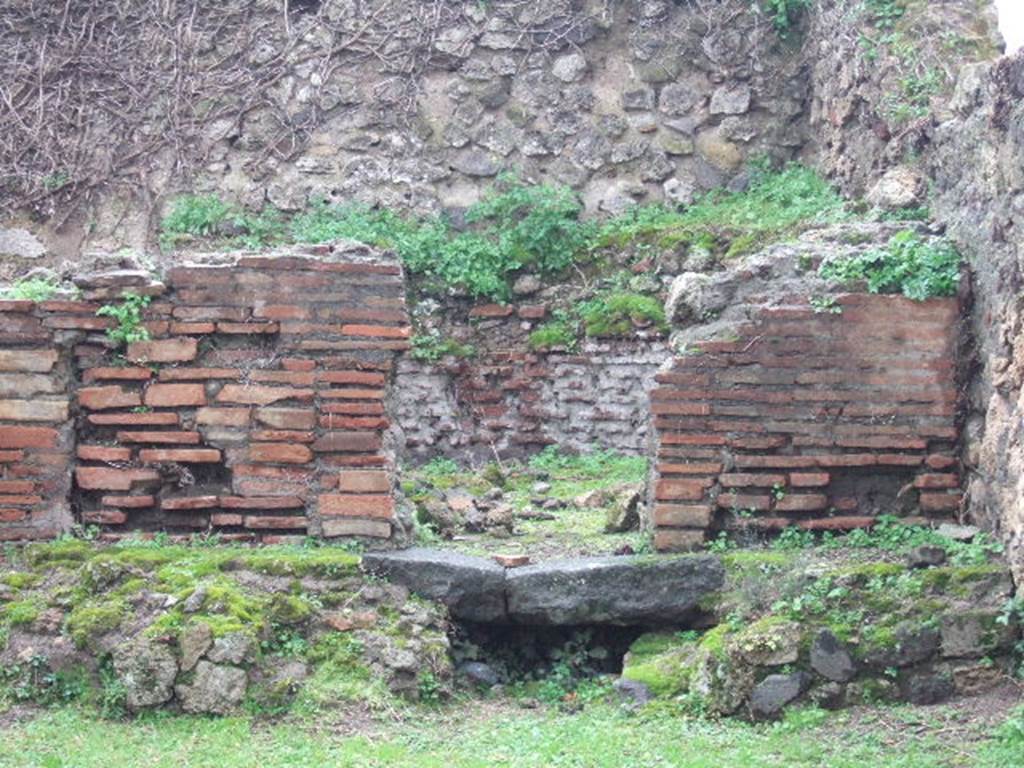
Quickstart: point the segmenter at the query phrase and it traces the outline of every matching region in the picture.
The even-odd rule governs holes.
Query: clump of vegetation
[[[777,32],[784,38],[788,36],[804,11],[811,6],[812,0],[752,0],[769,18]]]
[[[745,192],[714,192],[682,211],[665,205],[638,206],[601,224],[582,219],[583,207],[578,195],[566,185],[527,184],[511,175],[503,175],[478,203],[469,207],[458,227],[445,216],[417,218],[360,204],[336,205],[321,201],[287,221],[275,210],[250,215],[212,196],[187,196],[178,199],[161,225],[161,242],[166,249],[187,238],[213,238],[229,245],[262,246],[280,242],[323,242],[336,239],[349,239],[396,251],[410,273],[420,277],[423,291],[438,293],[456,292],[496,301],[509,300],[515,275],[526,270],[549,278],[574,265],[593,261],[602,249],[635,243],[671,247],[684,244],[732,257],[746,253],[778,239],[796,234],[811,223],[837,217],[842,211],[842,199],[812,170],[795,165],[776,172],[763,162],[755,167],[751,187]]]
[[[2,297],[8,299],[41,302],[50,299],[59,289],[59,284],[53,277],[35,277],[17,281],[3,291]]]
[[[553,319],[534,330],[527,340],[533,350],[546,350],[555,348],[572,349],[576,346],[580,333],[596,338],[625,337],[631,335],[639,329],[652,329],[661,333],[667,331],[668,327],[662,303],[658,298],[644,294],[618,290],[605,290],[597,293],[594,297],[571,308],[556,311]]]
[[[580,306],[579,311],[587,335],[594,337],[625,336],[631,334],[636,328],[651,327],[659,331],[668,330],[663,306],[661,302],[649,296],[634,293],[616,292],[598,296]]]
[[[529,269],[548,276],[563,271],[586,252],[591,226],[580,219],[583,207],[576,193],[566,186],[526,184],[507,174],[479,201],[465,212],[466,229],[458,232],[446,218],[436,217],[418,220],[363,206],[330,206],[323,203],[292,221],[292,237],[301,242],[320,242],[341,237],[395,249],[410,272],[441,288],[458,288],[472,295],[503,301],[511,296],[510,277],[519,270]]]
[[[685,210],[677,211],[665,206],[640,206],[610,220],[602,226],[595,239],[599,245],[620,246],[637,240],[665,247],[686,243],[731,256],[741,255],[780,239],[798,234],[812,224],[835,220],[844,216],[842,199],[829,184],[810,168],[792,164],[780,171],[772,171],[767,163],[754,166],[750,187],[744,192],[710,192]]]
[[[177,198],[172,204],[170,212],[161,221],[161,245],[165,248],[169,248],[184,237],[209,237],[215,234],[219,226],[226,222],[232,211],[232,207],[215,195],[187,195]]]
[[[577,334],[574,323],[567,316],[560,319],[555,319],[543,324],[530,333],[528,343],[531,349],[538,350],[548,350],[556,348],[573,349],[577,342]]]
[[[143,324],[143,311],[149,305],[151,300],[149,296],[141,296],[135,293],[125,292],[120,304],[105,304],[95,313],[99,316],[113,317],[118,324],[107,329],[106,333],[108,338],[120,347],[130,343],[149,340],[150,336],[148,331]]]
[[[874,249],[851,258],[827,261],[818,269],[821,277],[843,284],[865,281],[869,292],[885,294],[901,293],[906,297],[916,300],[955,295],[959,284],[962,256],[952,244],[944,240],[936,243],[925,241],[914,230],[905,230],[894,235],[884,249]]]
[[[417,360],[427,362],[435,362],[445,357],[451,356],[459,358],[471,358],[477,353],[474,345],[462,343],[450,338],[444,338],[437,330],[427,333],[414,335],[410,340],[411,346],[411,356]]]
[[[902,553],[923,545],[937,546],[945,551],[950,563],[959,567],[966,567],[983,565],[1004,552],[1003,545],[988,534],[980,533],[969,541],[960,541],[949,538],[926,526],[905,524],[898,516],[880,515],[873,527],[852,530],[838,535],[827,531],[820,534],[793,526],[786,527],[775,537],[767,541],[768,549],[780,552],[818,548],[823,551],[848,550],[874,550],[891,553]],[[739,544],[723,531],[707,545],[709,550],[721,553],[732,552],[738,548]],[[741,510],[739,514],[742,519],[749,514]]]
[[[225,235],[231,244],[251,248],[257,248],[281,241],[285,234],[285,223],[280,213],[273,209],[266,209],[258,214],[247,213],[211,194],[207,195],[186,195],[177,198],[173,203],[170,211],[161,222],[159,241],[162,249],[170,250],[183,240],[193,238],[208,238],[218,235]]]

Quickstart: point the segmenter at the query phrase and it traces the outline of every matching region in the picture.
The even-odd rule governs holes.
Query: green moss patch
[[[128,613],[128,604],[123,600],[112,600],[98,603],[88,602],[75,607],[68,616],[67,623],[67,630],[78,648],[83,648],[91,646],[95,640],[101,636],[118,628]]]

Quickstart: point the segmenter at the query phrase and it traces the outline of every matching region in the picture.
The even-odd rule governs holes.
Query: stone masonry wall
[[[3,495],[0,538],[46,537],[69,527],[69,467],[75,465],[71,496],[77,523],[100,526],[110,538],[135,530],[165,530],[175,534],[216,531],[223,539],[272,541],[309,534],[389,539],[402,533],[391,496],[393,447],[385,405],[395,356],[409,346],[403,271],[395,261],[359,248],[319,246],[303,251],[244,257],[226,263],[186,265],[170,269],[163,284],[138,271],[84,276],[81,301],[3,302],[0,420]],[[145,316],[151,340],[129,344],[121,356],[103,334],[114,320],[95,315],[102,302],[114,302],[126,290],[153,297]]]
[[[958,302],[952,298],[917,302],[898,297],[847,294],[836,299],[842,313],[816,313],[804,302],[762,310],[758,319],[738,329],[733,340],[695,342],[689,354],[678,357],[656,378],[661,386],[651,393],[658,452],[653,491],[655,546],[660,550],[680,550],[699,545],[709,529],[744,527],[777,529],[793,524],[812,531],[870,526],[878,514],[900,514],[917,518],[948,518],[960,510],[961,498],[956,449],[956,365]]]
[[[951,118],[934,129],[925,162],[934,182],[933,212],[970,260],[974,290],[969,316],[974,345],[974,374],[969,392],[964,457],[969,504],[974,520],[1005,539],[1017,581],[1024,579],[1024,346],[1024,114],[1024,52],[988,65],[972,66],[963,72],[955,98],[950,103]]]
[[[531,351],[527,334],[549,316],[545,304],[532,303],[516,305],[478,305],[462,312],[454,305],[444,315],[446,332],[459,333],[461,343],[470,343],[475,353],[464,358],[450,357],[434,362],[417,361],[406,354],[397,369],[394,417],[404,439],[404,457],[417,463],[442,455],[470,464],[529,455],[551,444],[581,452],[607,447],[624,453],[645,454],[649,416],[648,395],[657,372],[669,355],[668,344],[656,333],[639,333],[625,339],[584,339],[574,350]]]
[[[188,176],[182,173],[172,150],[150,158],[144,175],[131,168],[129,185],[114,183],[97,210],[61,217],[60,226],[38,232],[52,251],[66,257],[91,249],[153,246],[154,226],[170,199],[182,192],[213,192],[253,209],[266,205],[293,212],[321,199],[431,212],[460,209],[475,201],[500,172],[510,171],[532,180],[567,184],[581,192],[590,211],[617,211],[636,201],[689,201],[701,191],[743,183],[745,160],[764,154],[792,160],[806,139],[805,109],[810,85],[805,62],[748,0],[715,0],[698,4],[653,0],[596,3],[589,0],[502,0],[459,3],[323,0],[314,11],[283,15],[277,3],[252,4],[259,33],[219,34],[215,60],[238,59],[262,73],[274,59],[282,69],[253,108],[222,107],[223,118],[205,125],[188,153],[202,159]],[[196,66],[202,66],[210,52],[198,51]],[[379,55],[365,55],[365,46],[377,47]]]

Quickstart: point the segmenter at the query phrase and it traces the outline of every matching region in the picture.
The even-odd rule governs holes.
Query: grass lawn
[[[385,722],[361,715],[342,718],[329,711],[314,719],[263,724],[247,718],[216,719],[157,714],[130,722],[107,722],[73,707],[16,715],[10,711],[0,726],[0,766],[43,768],[221,768],[330,767],[487,768],[510,766],[517,768],[755,768],[771,766],[809,766],[831,768],[1016,768],[1024,763],[1024,714],[1020,709],[1005,722],[1017,693],[1002,696],[967,700],[951,707],[859,709],[833,715],[814,710],[794,710],[783,723],[760,725],[689,718],[667,708],[652,707],[633,713],[613,703],[589,703],[580,714],[566,714],[551,706],[526,710],[513,700],[466,701],[439,708],[412,708],[394,713]]]

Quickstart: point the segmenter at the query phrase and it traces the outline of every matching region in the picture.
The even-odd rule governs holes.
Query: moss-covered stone
[[[304,622],[311,616],[313,611],[311,606],[307,601],[300,597],[292,595],[274,595],[266,609],[266,615],[272,623],[284,625],[295,625]]]
[[[90,647],[102,635],[117,629],[127,614],[128,608],[127,603],[121,598],[97,603],[87,602],[76,606],[69,615],[67,621],[67,629],[77,647],[82,648]]]
[[[26,572],[15,572],[0,576],[0,582],[16,590],[20,590],[30,588],[38,584],[42,577],[38,574]]]
[[[644,684],[655,696],[672,696],[688,691],[693,670],[693,660],[698,648],[698,640],[682,640],[678,635],[654,633],[641,636],[634,642],[624,660],[622,676],[627,679]]]

